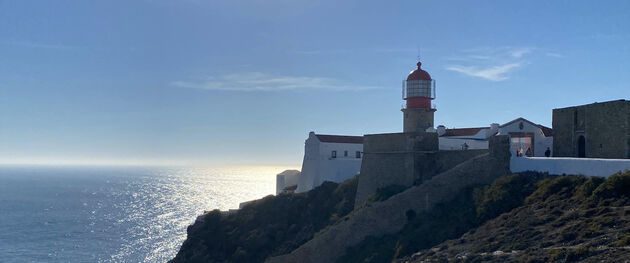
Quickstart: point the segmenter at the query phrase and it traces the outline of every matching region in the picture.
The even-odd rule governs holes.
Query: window
[[[360,151],[356,151],[356,156],[355,154],[356,158],[361,158],[361,152]]]
[[[348,157],[348,151],[344,151],[344,157]]]
[[[334,149],[331,153],[331,158],[336,158],[337,156],[337,151],[334,151]]]

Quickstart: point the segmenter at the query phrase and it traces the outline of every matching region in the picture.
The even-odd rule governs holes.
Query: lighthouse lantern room
[[[432,106],[432,100],[435,99],[435,80],[431,78],[428,72],[421,69],[421,62],[417,62],[417,69],[411,71],[406,80],[403,81],[402,90],[402,98],[406,101],[406,105],[402,109],[403,115],[403,132],[414,132],[425,131],[434,126],[434,113],[436,110],[434,106]]]

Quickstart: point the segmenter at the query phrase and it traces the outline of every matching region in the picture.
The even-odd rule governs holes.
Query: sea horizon
[[[73,165],[15,165],[0,165],[0,223],[0,253],[7,262],[164,262],[174,257],[186,236],[186,229],[203,211],[237,209],[239,203],[261,198],[275,193],[275,175],[290,167],[247,166],[210,168],[184,167]]]

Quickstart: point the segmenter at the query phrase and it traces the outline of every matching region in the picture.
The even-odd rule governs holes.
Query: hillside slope
[[[623,262],[630,257],[630,171],[607,178],[586,178],[582,176],[553,176],[537,173],[524,173],[502,176],[489,185],[472,185],[459,191],[449,202],[437,204],[430,210],[408,210],[401,230],[390,234],[367,237],[357,244],[349,247],[337,262],[551,262]],[[357,182],[355,178],[341,184],[327,183],[307,193],[266,197],[247,206],[236,213],[227,215],[216,210],[202,216],[188,230],[188,237],[173,262],[261,262],[292,251],[335,226],[342,224],[359,210],[352,211]],[[381,196],[375,196],[370,207],[379,207],[397,200],[395,192],[384,191]],[[335,241],[327,246],[340,246]]]
[[[614,175],[606,179],[600,178],[586,178],[578,176],[562,176],[541,181],[533,193],[526,198],[524,204],[483,224],[460,237],[418,252],[412,256],[403,259],[398,262],[560,262],[627,262],[630,258],[630,172]]]
[[[215,210],[200,216],[195,223],[187,229],[188,236],[172,263],[187,262],[262,262],[270,256],[288,253],[312,238],[319,231],[343,217],[353,210],[356,191],[357,179],[352,179],[339,184],[328,182],[306,193],[269,196],[246,205],[236,213],[228,214]]]

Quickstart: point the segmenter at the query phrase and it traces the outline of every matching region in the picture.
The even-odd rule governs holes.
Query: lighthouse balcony
[[[406,100],[408,98],[418,97],[422,97],[432,99],[434,99],[436,91],[435,90],[436,82],[432,79],[430,80],[404,80],[402,83],[402,98]]]
[[[422,108],[436,110],[436,104],[433,102],[419,101],[415,100],[411,99],[413,100],[407,100],[405,103],[401,104],[401,110],[413,108]]]

